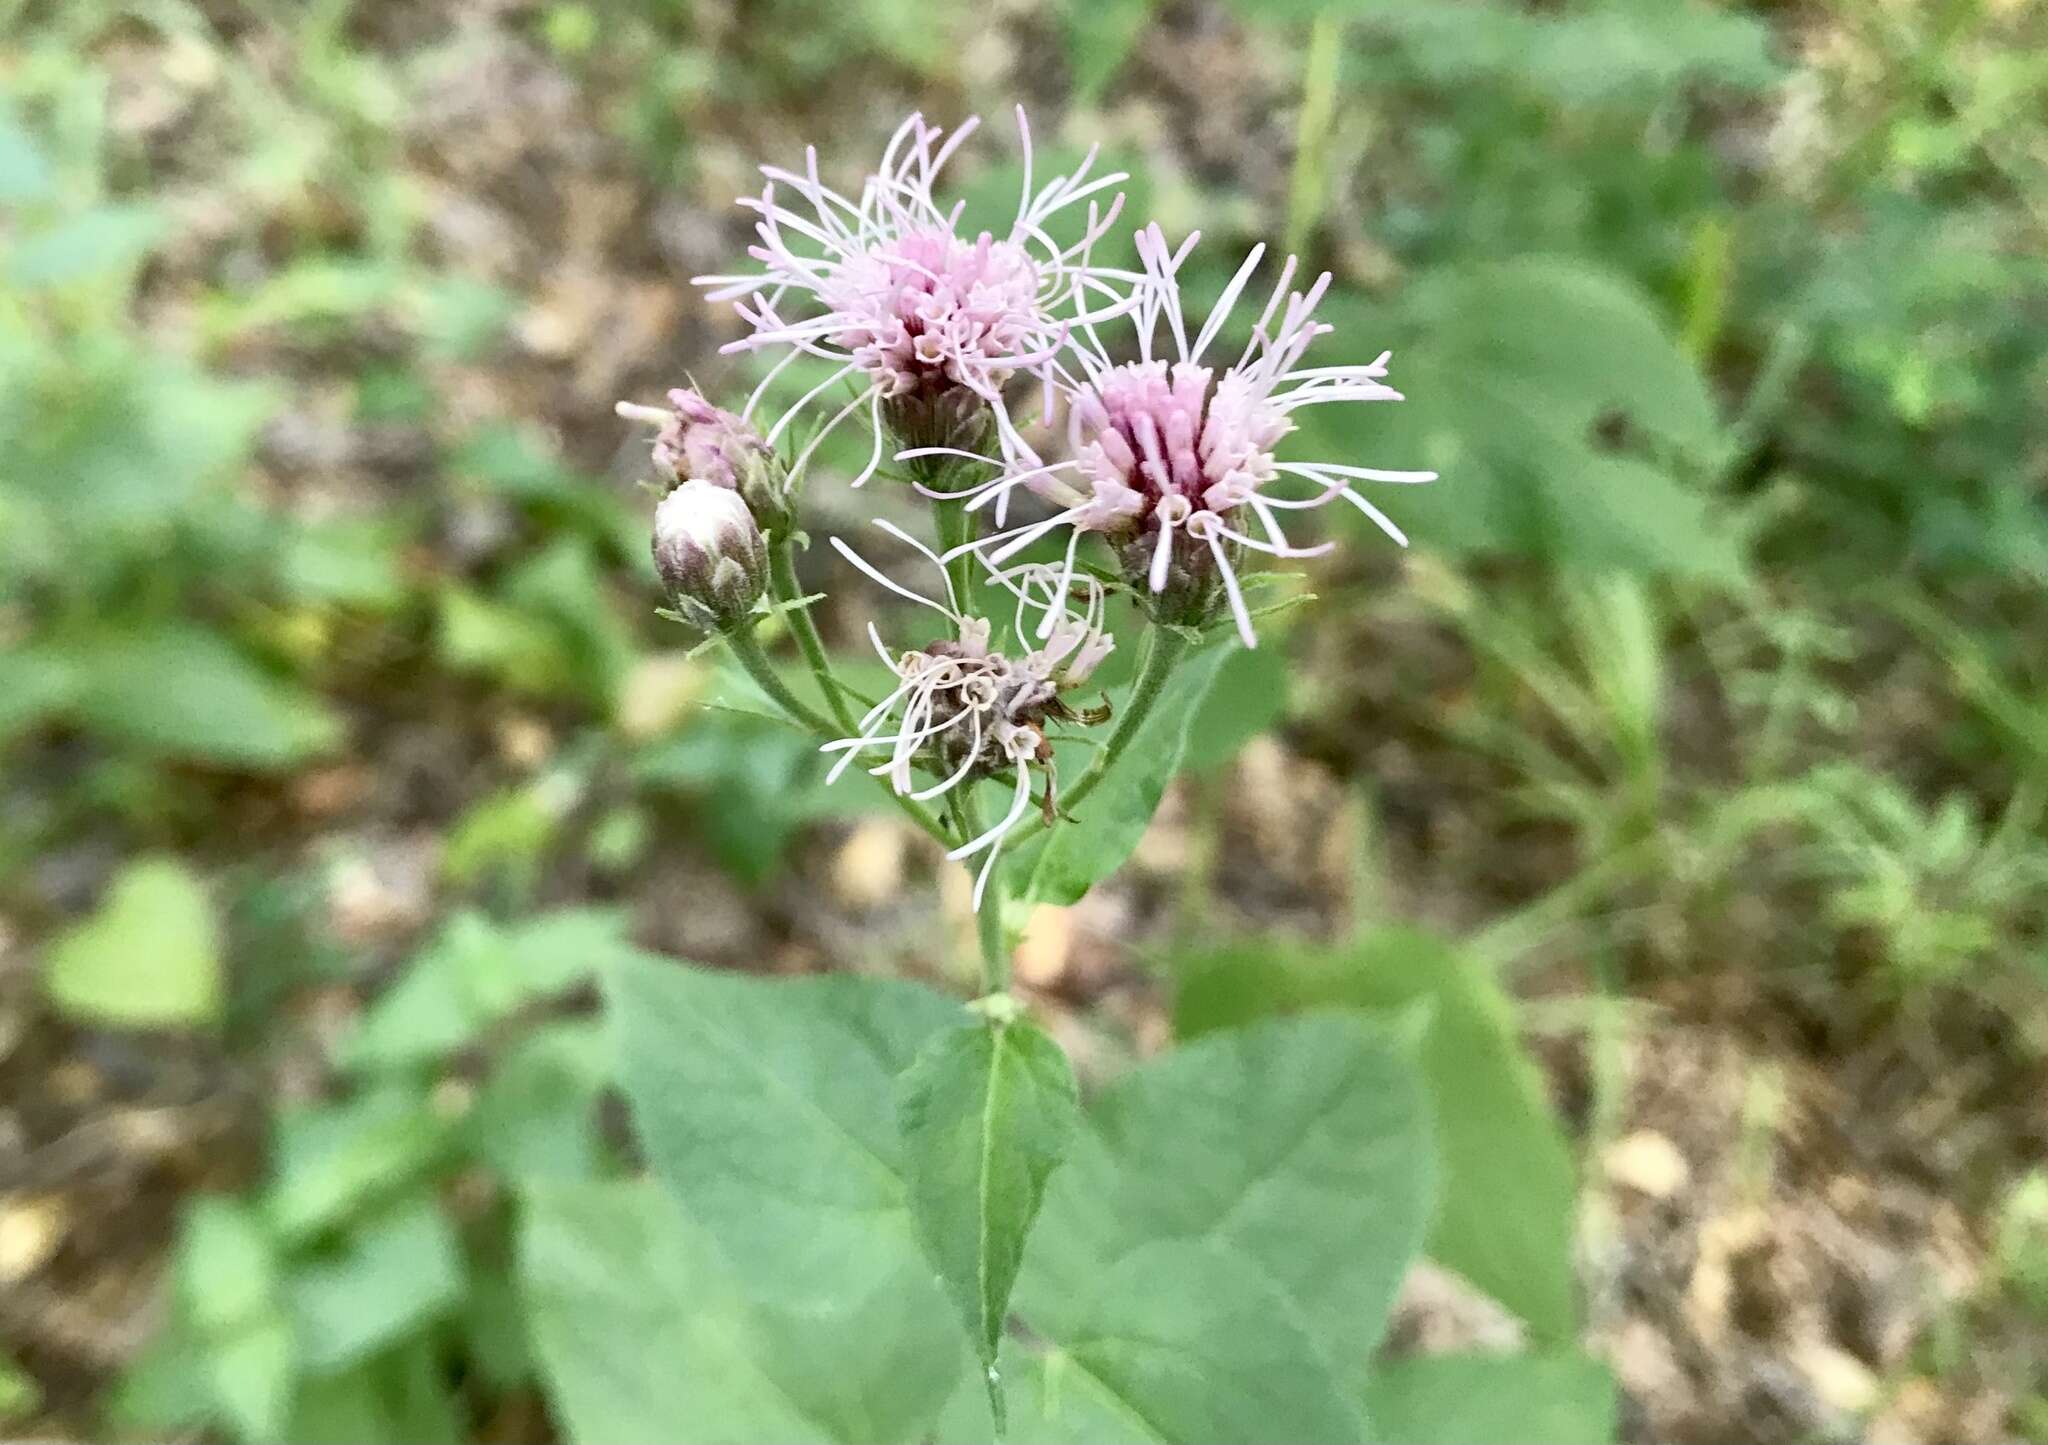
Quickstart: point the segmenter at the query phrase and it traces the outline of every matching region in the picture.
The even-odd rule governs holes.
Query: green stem
[[[787,605],[784,613],[820,691],[843,736],[853,736],[857,730],[855,722],[808,607],[792,606],[802,595],[796,574],[793,541],[788,538],[780,538],[771,547],[771,582],[777,600]]]
[[[829,721],[796,696],[779,675],[748,624],[743,624],[724,634],[727,645],[758,686],[798,724],[820,737],[828,739],[841,735]],[[942,823],[918,802],[895,792],[885,778],[874,778],[900,810],[929,835],[950,849],[955,842]]]
[[[992,869],[976,918],[981,964],[982,995],[986,997],[1004,992],[1008,984],[1009,952],[1003,924],[1003,910],[1006,894],[1002,868],[999,861]],[[981,835],[985,824],[973,783],[954,790],[952,812],[962,843]],[[971,875],[978,868],[978,859],[962,860]]]
[[[1102,781],[1113,764],[1136,735],[1159,700],[1167,681],[1190,647],[1189,637],[1177,629],[1155,626],[1147,630],[1137,681],[1113,732],[1075,784],[1058,799],[1062,810],[1077,808]],[[1026,841],[1044,829],[1044,821],[1035,818],[1017,831],[1012,845]]]
[[[796,696],[783,680],[766,654],[754,633],[751,618],[723,634],[731,651],[757,685],[793,719],[809,731],[828,738],[835,735],[832,723]]]
[[[981,954],[982,992],[985,997],[1005,992],[1009,981],[1010,949],[1004,921],[1006,894],[1002,867],[999,862],[992,872],[977,915],[977,928]]]
[[[934,501],[935,526],[941,555],[945,555],[971,539],[974,523],[963,500],[944,499]],[[956,602],[962,612],[971,614],[973,610],[972,585],[972,555],[963,553],[946,562],[946,570]]]

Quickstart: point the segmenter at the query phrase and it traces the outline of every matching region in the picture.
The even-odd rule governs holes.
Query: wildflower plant
[[[1431,481],[1434,473],[1370,468],[1341,459],[1281,460],[1294,412],[1316,405],[1397,401],[1384,353],[1369,365],[1311,365],[1307,353],[1330,326],[1314,319],[1330,276],[1297,290],[1294,257],[1280,267],[1234,363],[1210,357],[1264,259],[1255,246],[1205,319],[1187,317],[1179,276],[1199,236],[1173,247],[1157,223],[1136,231],[1137,270],[1096,264],[1093,251],[1122,212],[1121,171],[1096,176],[1093,150],[1070,172],[1039,180],[1024,112],[1017,112],[1023,182],[1008,233],[963,230],[964,204],[944,201],[939,178],[976,123],[946,133],[915,114],[896,129],[875,172],[851,196],[824,184],[815,147],[800,172],[766,165],[764,191],[740,203],[756,214],[755,272],[698,277],[713,299],[730,300],[748,332],[725,350],[780,353],[737,414],[686,388],[670,392],[667,410],[622,402],[620,414],[658,426],[652,458],[668,491],[657,512],[654,554],[677,614],[721,635],[762,688],[836,756],[834,778],[880,750],[888,756],[868,771],[959,859],[977,858],[976,909],[992,909],[991,951],[999,951],[1003,894],[995,864],[1011,834],[1086,826],[1075,810],[1125,756],[1181,662],[1226,620],[1246,648],[1259,640],[1241,572],[1250,558],[1299,559],[1331,548],[1290,542],[1282,519],[1343,499],[1405,546],[1406,537],[1359,485]],[[836,536],[831,543],[875,584],[941,615],[948,636],[908,652],[873,643],[897,686],[857,714],[795,586],[796,500],[821,442],[856,415],[872,436],[855,488],[889,470],[932,504],[936,547],[877,523],[932,568],[943,593],[935,598],[893,579]],[[1146,617],[1138,681],[1123,708],[1077,708],[1063,701],[1114,648],[1105,605],[1111,589],[1130,595]],[[824,708],[796,696],[758,646],[753,624],[771,611],[789,619]],[[763,432],[755,417],[772,379],[805,356],[835,365]],[[1110,729],[1064,799],[1055,786],[1053,729]],[[1042,424],[1062,420],[1067,454],[1049,461],[1011,415],[1019,393],[1036,397]],[[1001,638],[975,599],[1008,593],[1016,602],[1011,635]],[[1008,790],[999,821],[983,827],[977,785],[993,780]],[[1046,229],[1059,213],[1086,207],[1078,239],[1061,244]],[[1029,558],[1033,545],[1061,534],[1055,562]],[[1107,567],[1081,552],[1091,533],[1103,539]],[[1037,514],[1010,519],[1018,495],[1034,498]],[[802,445],[786,445],[811,413],[820,412]],[[1000,958],[990,959],[989,993],[1001,991]]]
[[[1008,1330],[1013,1285],[1033,1330],[1060,1341],[1091,1328],[1032,1293],[1023,1245],[1041,1211],[1072,1210],[1048,1190],[1083,1125],[1071,1065],[1008,989],[1014,934],[1029,907],[1074,902],[1129,854],[1181,759],[1192,719],[1228,654],[1258,646],[1262,573],[1332,546],[1299,534],[1299,515],[1343,501],[1406,542],[1364,487],[1429,481],[1432,475],[1287,452],[1295,416],[1307,407],[1398,401],[1384,353],[1368,365],[1317,365],[1327,274],[1304,285],[1290,257],[1254,292],[1265,249],[1254,247],[1206,316],[1190,316],[1180,278],[1197,238],[1173,244],[1157,224],[1136,228],[1136,267],[1101,264],[1095,253],[1121,217],[1120,172],[1097,173],[1093,150],[1070,172],[1038,175],[1021,111],[1022,181],[1007,230],[969,230],[941,182],[974,123],[946,133],[914,115],[897,129],[874,172],[849,191],[826,185],[814,149],[798,171],[764,166],[749,271],[698,278],[746,327],[726,349],[768,357],[764,380],[731,411],[686,388],[658,407],[621,402],[621,415],[651,425],[659,486],[652,551],[674,615],[724,647],[793,726],[813,736],[835,786],[865,778],[972,874],[982,986],[967,1015],[926,989],[848,979],[775,984],[671,969],[623,969],[611,982],[625,1086],[654,1169],[728,1255],[759,1261],[767,1295],[813,1319],[875,1296],[883,1217],[904,1219],[909,1297],[938,1279],[980,1359],[990,1429],[1023,1438],[1092,1428],[1037,1390],[1020,1422],[1005,1380],[1047,1378]],[[865,692],[834,664],[796,577],[803,502],[823,440],[849,425],[863,430],[867,456],[849,484],[900,486],[931,518],[929,538],[887,519],[829,545],[908,621],[866,624],[883,683]],[[1361,1107],[1356,1127],[1407,1086],[1300,1093],[1294,1078],[1402,1075],[1399,1032],[1287,1024],[1213,1066],[1249,1082],[1272,1071],[1242,1050],[1279,1049],[1281,1110]],[[1298,1377],[1316,1352],[1266,1331],[1263,1376],[1174,1437],[1357,1438],[1363,1421],[1346,1389]],[[1171,1328],[1227,1328],[1231,1309],[1279,1318],[1259,1269],[1292,1279],[1311,1316],[1343,1317],[1387,1279],[1168,1252],[1151,1260],[1189,1288],[1220,1290],[1223,1313],[1196,1311]],[[1365,1187],[1388,1249],[1415,1248],[1427,1206],[1427,1146],[1412,1139],[1390,1154],[1339,1144],[1346,1158],[1404,1159],[1405,1177]],[[1136,1235],[1094,1262],[1066,1261],[1066,1294],[1117,1299],[1150,1289]],[[749,1064],[698,1077],[672,1030],[729,1031]],[[776,417],[763,410],[776,378],[806,358],[827,362],[825,376]],[[841,1166],[789,1158],[780,1184],[765,1184],[761,1150],[787,1157],[793,1131],[828,1157],[866,1140]],[[809,678],[784,671],[761,641],[771,617],[792,636]],[[843,1125],[819,1136],[815,1111],[763,1125],[805,1092]],[[1091,1367],[1134,1410],[1159,1386]],[[931,1432],[928,1417],[859,1429],[915,1437]],[[1275,1117],[1242,1139],[1253,1155],[1264,1132],[1319,1126]],[[1256,1404],[1279,1391],[1290,1403],[1269,1423]],[[753,1075],[789,1069],[765,1095]],[[645,1424],[604,1416],[621,1437]],[[1258,1248],[1292,1249],[1286,1229]],[[890,1182],[869,1194],[878,1158]],[[1183,1341],[1196,1356],[1223,1342]]]

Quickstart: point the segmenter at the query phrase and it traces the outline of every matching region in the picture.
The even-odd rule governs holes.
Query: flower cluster
[[[852,483],[862,485],[880,464],[885,436],[909,446],[976,446],[991,432],[1012,436],[1003,388],[1018,373],[1034,374],[1050,398],[1056,360],[1076,331],[1129,310],[1131,273],[1092,264],[1094,244],[1113,226],[1122,196],[1102,207],[1099,195],[1127,178],[1123,172],[1092,177],[1094,151],[1076,168],[1035,188],[1029,128],[1021,108],[1017,114],[1024,155],[1023,183],[1008,231],[962,234],[963,205],[945,206],[934,191],[946,163],[977,126],[972,119],[949,135],[913,114],[898,129],[855,199],[821,183],[815,149],[807,151],[804,174],[763,166],[768,183],[759,197],[740,202],[759,216],[751,255],[762,272],[697,277],[711,299],[732,299],[752,330],[725,351],[785,350],[748,403],[747,416],[779,373],[804,355],[835,363],[766,433],[772,443],[822,395],[852,378],[856,393],[818,431],[801,460],[847,416],[866,408],[875,440],[870,462]],[[1078,240],[1061,246],[1047,232],[1058,216],[1085,203],[1087,215]]]
[[[657,425],[655,466],[672,481],[657,522],[657,562],[681,612],[722,632],[771,691],[781,685],[754,651],[751,620],[772,569],[778,600],[787,608],[843,736],[825,742],[835,780],[860,760],[913,810],[942,798],[951,857],[981,858],[975,900],[985,892],[1003,841],[1029,815],[1034,788],[1047,826],[1061,815],[1050,730],[1109,721],[1109,708],[1076,708],[1069,700],[1115,645],[1105,626],[1109,587],[1127,590],[1153,622],[1191,635],[1227,617],[1247,647],[1258,643],[1241,573],[1251,557],[1303,558],[1329,550],[1330,542],[1298,544],[1287,535],[1293,514],[1343,499],[1404,546],[1406,539],[1361,483],[1421,483],[1435,474],[1282,456],[1298,412],[1315,405],[1399,401],[1387,382],[1389,355],[1359,366],[1310,363],[1311,345],[1332,328],[1317,318],[1329,275],[1299,288],[1291,256],[1264,295],[1234,361],[1213,355],[1265,257],[1255,246],[1199,323],[1185,314],[1180,277],[1198,237],[1173,246],[1156,223],[1136,232],[1137,269],[1095,259],[1097,245],[1116,223],[1123,173],[1095,175],[1093,150],[1071,172],[1036,178],[1028,124],[1018,115],[1024,179],[1007,229],[964,226],[964,206],[939,197],[940,175],[976,124],[947,133],[914,114],[892,136],[879,166],[848,194],[824,185],[814,149],[800,172],[766,166],[749,255],[760,269],[698,278],[713,299],[731,300],[748,333],[724,349],[778,355],[737,415],[676,390],[666,410],[621,404],[621,413]],[[863,413],[872,444],[854,486],[899,463],[934,502],[943,552],[879,521],[882,529],[923,556],[944,580],[942,599],[900,585],[836,537],[832,545],[870,579],[940,615],[945,632],[922,647],[891,651],[871,624],[869,638],[896,683],[856,719],[801,604],[780,594],[788,570],[765,558],[794,537],[794,496],[815,451],[848,418]],[[804,357],[824,361],[823,376],[776,420],[757,425],[758,410],[780,376]],[[1041,400],[1039,422],[1066,444],[1048,460],[1010,410],[1027,389]],[[848,392],[785,463],[781,441],[823,396]],[[964,579],[978,576],[976,592],[1015,600],[1007,638],[977,611]],[[993,826],[981,826],[975,787],[1006,782],[1010,801]],[[1077,801],[1111,760],[1136,718],[1123,719],[1073,792]],[[1096,571],[1081,549],[1101,537],[1110,567]],[[1156,677],[1133,692],[1135,709],[1159,695]],[[749,512],[760,527],[748,536],[732,511]]]
[[[1325,273],[1305,292],[1290,291],[1297,263],[1289,256],[1236,362],[1221,370],[1202,363],[1263,258],[1264,246],[1254,247],[1199,330],[1190,337],[1177,278],[1200,233],[1172,251],[1156,223],[1136,237],[1147,283],[1137,291],[1136,360],[1118,362],[1092,332],[1069,348],[1072,370],[1063,377],[1070,458],[1049,464],[1019,438],[977,490],[977,503],[1023,486],[1059,507],[1050,517],[967,543],[997,563],[1062,526],[1071,530],[1065,565],[1071,572],[1082,533],[1099,532],[1115,547],[1126,574],[1154,599],[1157,620],[1192,626],[1208,621],[1219,587],[1247,647],[1257,646],[1251,616],[1237,577],[1237,561],[1246,550],[1284,558],[1318,555],[1333,545],[1293,546],[1280,526],[1280,514],[1343,499],[1360,509],[1400,545],[1408,540],[1384,513],[1355,490],[1357,480],[1415,484],[1435,479],[1434,472],[1384,470],[1331,462],[1282,462],[1275,448],[1294,427],[1292,413],[1315,404],[1401,400],[1385,382],[1389,353],[1364,366],[1303,366],[1309,344],[1332,328],[1313,319],[1331,278]]]

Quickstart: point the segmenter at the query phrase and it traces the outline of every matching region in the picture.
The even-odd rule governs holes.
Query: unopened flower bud
[[[749,615],[765,589],[768,567],[767,547],[760,528],[740,493],[700,478],[689,478],[672,491],[658,504],[653,529],[653,556],[658,573],[677,612],[705,630],[720,630],[737,625]]]
[[[658,423],[660,429],[652,446],[652,459],[665,484],[673,486],[693,477],[739,493],[745,500],[760,527],[781,536],[794,522],[790,478],[780,459],[751,425],[735,414],[714,405],[693,389],[675,388],[668,393],[668,411],[621,402],[620,414]]]
[[[1209,549],[1183,546],[1170,549],[1162,560],[1156,532],[1140,532],[1116,545],[1117,554],[1136,600],[1153,621],[1162,625],[1205,628],[1223,614],[1227,599],[1224,574]],[[1241,551],[1234,543],[1223,544],[1226,555],[1234,566]]]
[[[967,387],[955,384],[926,386],[884,398],[881,410],[885,426],[901,449],[943,448],[974,453],[986,452],[994,445],[996,433],[995,413],[985,398]],[[950,490],[944,479],[959,466],[956,460],[943,455],[912,458],[908,464],[912,476],[936,490]]]

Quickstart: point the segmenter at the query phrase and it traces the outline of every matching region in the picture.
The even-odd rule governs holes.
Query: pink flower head
[[[832,545],[874,582],[947,618],[951,637],[892,655],[870,623],[870,642],[898,685],[860,720],[858,735],[824,744],[823,751],[841,753],[827,777],[835,782],[860,754],[882,751],[888,756],[869,770],[900,794],[921,802],[983,779],[1015,773],[1010,805],[996,824],[947,855],[959,860],[986,853],[973,896],[977,908],[1004,838],[1024,818],[1030,804],[1034,768],[1044,780],[1043,806],[1050,820],[1056,786],[1048,723],[1101,720],[1075,712],[1062,701],[1062,692],[1081,686],[1115,645],[1103,626],[1105,603],[1102,588],[1093,578],[1082,578],[1079,611],[1068,610],[1065,599],[1077,589],[1038,563],[991,577],[1017,597],[1014,627],[1018,648],[996,651],[991,621],[965,613],[936,554],[898,527],[881,520],[874,524],[924,555],[944,581],[945,601],[934,600],[893,581],[835,536]],[[923,767],[936,779],[922,784],[913,769]],[[1029,635],[1040,630],[1047,640],[1034,648]],[[1050,625],[1040,628],[1030,616],[1041,611]]]
[[[775,375],[802,355],[834,362],[834,370],[769,429],[770,444],[820,395],[851,377],[858,391],[821,429],[797,464],[844,418],[865,406],[875,433],[875,449],[856,486],[879,466],[885,430],[919,441],[977,440],[991,421],[1000,436],[1012,435],[1001,391],[1018,372],[1038,375],[1050,401],[1054,362],[1074,328],[1121,313],[1133,305],[1115,287],[1138,277],[1091,263],[1092,248],[1122,207],[1120,194],[1103,211],[1094,197],[1127,178],[1120,172],[1089,179],[1096,153],[1092,149],[1077,168],[1034,189],[1030,135],[1022,108],[1016,112],[1024,149],[1024,178],[1014,222],[1006,235],[959,233],[964,202],[945,207],[934,192],[942,168],[978,123],[971,118],[949,136],[914,113],[895,132],[877,169],[854,200],[820,182],[815,148],[807,150],[804,174],[763,166],[768,183],[760,196],[740,202],[759,215],[750,256],[764,267],[762,273],[697,277],[713,300],[734,299],[753,332],[723,348],[729,352],[788,347],[741,414],[749,416]],[[1062,247],[1046,233],[1052,217],[1085,201],[1089,210],[1079,241]]]
[[[793,525],[794,495],[779,459],[749,423],[710,402],[694,389],[670,389],[667,409],[621,401],[614,410],[626,419],[652,424],[659,429],[652,445],[652,460],[667,488],[695,479],[741,494],[763,528],[784,535]]]
[[[1148,280],[1134,292],[1140,360],[1113,363],[1090,326],[1072,350],[1082,374],[1062,377],[1060,389],[1068,399],[1069,460],[1046,465],[1026,446],[1014,444],[1003,459],[1004,472],[976,489],[976,508],[1022,485],[1060,507],[1054,516],[971,543],[995,564],[1063,525],[1072,528],[1064,570],[1071,577],[1080,535],[1099,531],[1118,546],[1129,572],[1156,594],[1187,588],[1206,597],[1210,580],[1220,581],[1246,647],[1257,645],[1235,565],[1246,550],[1284,557],[1317,555],[1333,546],[1293,547],[1282,532],[1279,514],[1343,498],[1361,510],[1400,545],[1407,539],[1389,518],[1354,489],[1355,481],[1427,483],[1434,472],[1378,470],[1333,462],[1281,461],[1275,452],[1300,408],[1331,402],[1401,400],[1384,381],[1390,352],[1365,365],[1312,367],[1301,364],[1312,341],[1333,328],[1312,318],[1331,278],[1325,273],[1305,293],[1289,291],[1297,261],[1289,257],[1238,361],[1222,370],[1202,362],[1264,254],[1255,246],[1198,332],[1190,338],[1176,279],[1199,234],[1172,252],[1156,224],[1136,237]]]
[[[737,491],[742,473],[768,450],[752,427],[733,414],[712,404],[694,389],[675,388],[666,393],[670,408],[664,416],[649,408],[635,408],[626,415],[657,418],[660,428],[651,450],[654,465],[680,481],[694,476]]]

